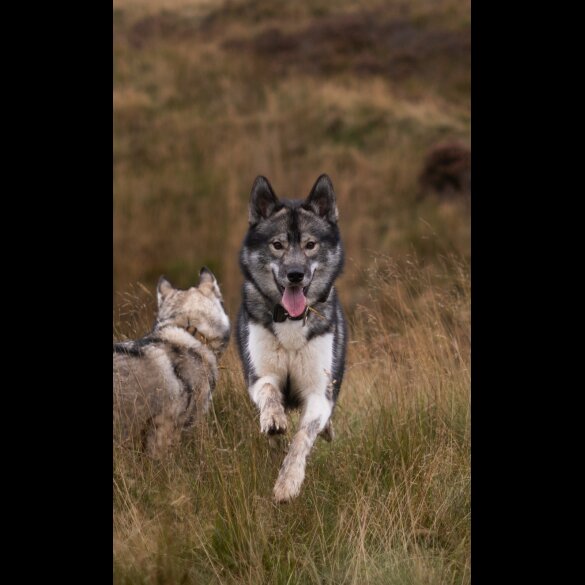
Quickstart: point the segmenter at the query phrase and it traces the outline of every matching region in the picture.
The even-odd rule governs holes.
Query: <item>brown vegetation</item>
[[[208,423],[166,462],[157,464],[131,452],[114,452],[114,546],[116,583],[397,583],[470,583],[469,283],[470,225],[466,197],[418,197],[423,183],[430,190],[466,188],[466,150],[451,158],[429,154],[440,144],[470,144],[470,3],[453,0],[284,2],[276,0],[114,0],[114,338],[138,337],[152,326],[155,283],[163,273],[179,288],[192,284],[203,264],[217,275],[233,321],[240,297],[239,246],[246,230],[248,196],[255,175],[266,174],[280,197],[305,197],[319,173],[329,173],[335,186],[347,261],[338,288],[351,325],[348,368],[335,417],[336,441],[316,444],[303,494],[290,507],[276,508],[269,499],[282,454],[271,452],[258,431],[257,416],[248,398],[234,347],[227,352]]]
[[[443,143],[435,146],[429,151],[425,159],[424,167],[419,179],[423,191],[431,190],[443,196],[448,196],[457,194],[471,196],[471,153],[469,149],[460,143]]]

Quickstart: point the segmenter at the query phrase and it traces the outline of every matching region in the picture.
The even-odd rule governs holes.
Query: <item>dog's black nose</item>
[[[295,271],[291,271],[287,273],[287,278],[290,282],[295,284],[299,283],[303,280],[304,276],[304,272]]]

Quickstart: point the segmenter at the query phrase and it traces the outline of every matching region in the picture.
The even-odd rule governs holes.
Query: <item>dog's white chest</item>
[[[288,320],[281,323],[275,323],[274,328],[277,338],[282,347],[288,350],[298,350],[305,346],[307,342],[306,334],[307,328],[303,326],[303,320]]]
[[[304,396],[313,392],[324,393],[329,383],[333,357],[333,333],[318,336],[307,342],[306,335],[307,328],[302,328],[302,321],[275,324],[276,337],[266,328],[252,323],[249,327],[249,337],[248,346],[250,358],[256,374],[260,378],[273,375],[280,385],[289,377],[294,392]]]

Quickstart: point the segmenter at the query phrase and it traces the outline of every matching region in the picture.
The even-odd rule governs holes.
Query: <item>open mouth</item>
[[[282,296],[281,303],[289,315],[293,317],[297,317],[304,313],[307,304],[307,300],[306,296],[310,287],[310,283],[306,287],[296,286],[295,285],[284,287],[277,282],[275,276],[275,281]]]
[[[307,304],[306,295],[307,287],[293,286],[285,287],[281,302],[281,303],[289,315],[293,317],[297,317],[304,313]]]

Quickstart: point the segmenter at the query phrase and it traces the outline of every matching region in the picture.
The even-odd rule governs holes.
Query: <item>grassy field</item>
[[[426,152],[442,140],[470,143],[469,3],[448,0],[399,2],[308,1],[114,0],[114,339],[143,335],[153,323],[155,282],[164,273],[179,287],[194,283],[201,265],[208,264],[218,276],[232,321],[236,313],[241,282],[236,255],[247,226],[247,199],[256,174],[265,174],[282,197],[304,197],[321,171],[333,177],[348,262],[338,288],[351,324],[348,367],[334,419],[336,438],[331,444],[318,440],[311,455],[301,496],[289,505],[277,507],[270,498],[286,442],[272,449],[260,434],[257,415],[249,401],[233,343],[222,362],[221,376],[208,421],[162,463],[114,447],[114,578],[116,583],[207,583],[434,584],[470,582],[470,230],[468,198],[422,194],[418,180]]]

